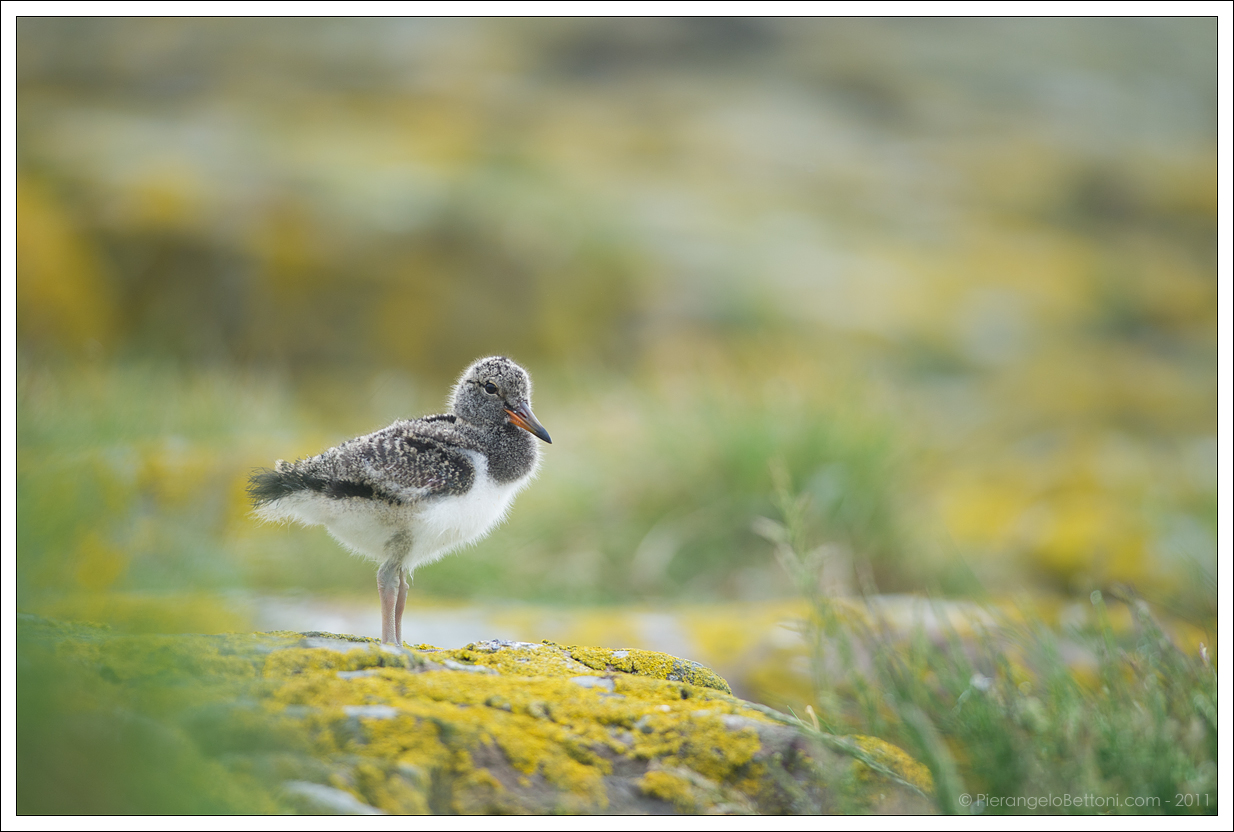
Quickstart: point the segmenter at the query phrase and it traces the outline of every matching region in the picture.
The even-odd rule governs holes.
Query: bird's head
[[[476,424],[497,424],[510,423],[551,444],[550,436],[531,411],[531,381],[527,372],[510,359],[498,355],[477,360],[465,370],[452,392],[451,407],[453,413],[463,419]]]

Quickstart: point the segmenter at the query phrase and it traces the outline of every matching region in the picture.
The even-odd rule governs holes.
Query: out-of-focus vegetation
[[[16,682],[20,713],[17,734],[20,762],[17,773],[16,808],[22,815],[246,814],[287,812],[272,788],[250,772],[232,770],[218,759],[219,745],[231,752],[266,748],[279,741],[294,748],[296,733],[252,719],[243,719],[261,685],[261,677],[242,657],[243,649],[221,650],[207,638],[189,644],[155,636],[144,636],[151,641],[122,643],[101,663],[112,634],[108,628],[40,620],[34,616],[19,616],[16,622],[18,650]],[[241,718],[229,722],[219,713],[240,710]]]
[[[235,591],[371,592],[373,573],[320,532],[258,527],[248,516],[242,488],[250,468],[309,454],[398,417],[439,411],[454,374],[481,353],[511,353],[533,372],[537,414],[554,436],[541,475],[497,535],[416,575],[416,592],[458,597],[588,602],[772,597],[794,591],[751,524],[772,510],[773,467],[814,495],[809,534],[826,546],[829,590],[933,591],[966,596],[1034,589],[1077,597],[1118,580],[1202,626],[1214,616],[1216,351],[1215,22],[1203,19],[795,20],[363,20],[22,18],[18,26],[19,599],[22,608],[155,630],[241,627],[217,600]]]
[[[802,621],[813,680],[799,724],[808,735],[859,733],[894,739],[931,769],[938,810],[948,814],[1217,814],[1217,671],[1206,644],[1181,642],[1165,631],[1147,602],[1120,586],[1114,590],[1120,627],[1115,627],[1103,593],[1094,589],[1085,606],[1074,605],[1060,628],[1050,626],[1051,615],[1036,605],[993,617],[988,609],[954,615],[940,606],[918,617],[910,631],[894,625],[895,615],[875,598],[863,610],[832,598],[819,581],[822,550],[809,548],[808,518],[815,510],[810,493],[796,494],[785,471],[776,476],[778,521],[762,517],[758,528],[776,547],[777,557],[812,608]]]

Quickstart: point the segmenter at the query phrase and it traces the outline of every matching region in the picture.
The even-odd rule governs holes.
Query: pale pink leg
[[[398,630],[401,624],[402,605],[400,601],[400,584],[404,580],[401,560],[389,560],[378,569],[377,578],[382,614],[382,632],[381,641],[385,643],[398,644]]]
[[[400,579],[395,608],[395,642],[399,647],[403,646],[402,627],[402,620],[408,592],[409,588],[409,579],[406,570],[400,570],[399,575]]]

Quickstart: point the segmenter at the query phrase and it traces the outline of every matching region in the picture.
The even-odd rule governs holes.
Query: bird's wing
[[[342,483],[353,483],[359,491],[372,487],[373,494],[342,494],[338,496],[374,496],[406,502],[415,502],[428,497],[464,493],[472,486],[475,478],[475,467],[465,450],[442,434],[441,430],[426,432],[423,425],[416,422],[398,422],[386,429],[345,443],[338,448],[336,480]]]

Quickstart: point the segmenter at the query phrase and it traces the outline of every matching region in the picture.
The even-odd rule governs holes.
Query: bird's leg
[[[377,578],[382,614],[382,642],[401,645],[401,641],[396,641],[401,623],[402,602],[400,603],[400,587],[403,577],[402,557],[388,559],[378,570]]]
[[[399,569],[399,578],[400,578],[395,609],[395,632],[396,644],[401,647],[403,646],[402,630],[401,626],[405,605],[410,583],[408,574],[405,569]]]

